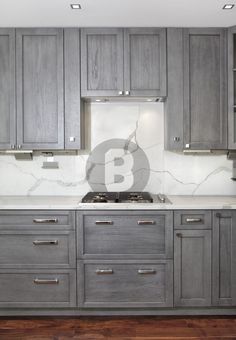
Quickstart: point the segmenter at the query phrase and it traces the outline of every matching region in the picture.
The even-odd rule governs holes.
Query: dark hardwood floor
[[[0,340],[64,340],[68,339],[91,340],[152,340],[156,339],[173,340],[212,339],[210,340],[231,339],[236,339],[236,317],[228,317],[230,318],[218,317],[207,318],[199,317],[177,318],[171,317],[167,318],[157,317],[90,317],[70,318],[0,318]]]

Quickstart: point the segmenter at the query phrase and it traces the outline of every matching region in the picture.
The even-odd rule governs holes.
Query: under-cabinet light
[[[79,4],[72,4],[70,5],[72,9],[81,9],[81,5]]]
[[[226,10],[233,9],[234,5],[235,4],[225,4],[223,7],[223,9],[228,9]]]

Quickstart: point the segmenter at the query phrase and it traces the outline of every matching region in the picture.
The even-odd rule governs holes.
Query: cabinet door
[[[8,149],[13,148],[16,141],[15,105],[15,29],[5,29],[1,28],[0,31],[0,123],[0,149]]]
[[[207,29],[203,28],[185,29],[184,32],[184,138],[184,148],[197,149],[227,149],[227,71],[226,55],[227,51],[226,46],[226,29],[221,29],[211,28]]]
[[[228,145],[229,149],[236,149],[236,26],[229,29],[228,34],[228,121],[229,119],[228,126]]]
[[[132,28],[130,29],[125,29],[124,36],[124,87],[125,93],[135,96],[166,96],[166,29],[150,28]]]
[[[80,75],[80,33],[78,28],[68,28],[64,30],[64,56],[65,60],[64,64],[65,70],[64,69],[65,79],[65,149],[81,149],[83,146],[83,128],[82,124],[83,120],[83,110],[84,106],[81,100]]]
[[[211,230],[191,230],[181,230],[175,231],[174,248],[174,282],[175,306],[211,306]]]
[[[106,28],[104,29],[92,28],[81,30],[81,64],[82,70],[81,74],[82,92],[82,97],[97,96],[119,96],[119,91],[123,91],[123,29],[117,28]]]
[[[216,306],[236,306],[236,211],[221,211],[219,212],[214,212],[213,215],[213,304]]]
[[[17,143],[19,148],[30,149],[64,149],[64,126],[63,81],[63,29],[47,29],[41,28],[39,29],[17,29],[16,34],[16,50],[17,72]]]

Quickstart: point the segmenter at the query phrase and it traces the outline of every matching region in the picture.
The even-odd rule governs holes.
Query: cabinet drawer
[[[36,232],[35,230],[33,232],[22,230],[24,231],[0,231],[0,267],[30,267],[34,266],[41,267],[45,266],[48,267],[52,266],[56,268],[64,268],[75,267],[76,250],[75,249],[75,232],[64,231],[56,232]]]
[[[169,307],[173,305],[172,297],[173,281],[173,269],[171,260],[147,261],[141,261],[137,262],[133,261],[96,261],[88,260],[78,262],[78,305],[81,307],[145,307]]]
[[[74,211],[51,211],[0,211],[0,229],[8,228],[9,226],[13,228],[17,228],[22,227],[26,228],[30,227],[30,229],[35,228],[45,229],[49,230],[57,228],[62,229],[69,228],[74,229],[75,220]]]
[[[32,307],[72,307],[76,306],[76,275],[75,270],[62,271],[48,270],[42,270],[38,271],[32,270],[23,271],[19,270],[4,270],[0,270],[0,307]]]
[[[174,214],[174,228],[177,229],[189,229],[189,227],[191,227],[195,229],[210,229],[212,228],[211,219],[211,211],[195,210],[184,210],[180,211],[175,211]]]
[[[86,258],[98,257],[103,258],[132,257],[153,258],[172,258],[173,254],[172,244],[173,240],[172,212],[159,212],[157,215],[152,212],[140,214],[123,213],[119,212],[107,213],[106,211],[106,215],[100,214],[88,214],[78,213],[78,256]]]

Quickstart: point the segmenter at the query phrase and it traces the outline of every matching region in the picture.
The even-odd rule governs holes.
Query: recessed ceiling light
[[[235,4],[225,4],[223,7],[223,9],[233,9],[234,5]]]
[[[72,4],[70,5],[72,9],[81,9],[81,5],[79,4]]]

